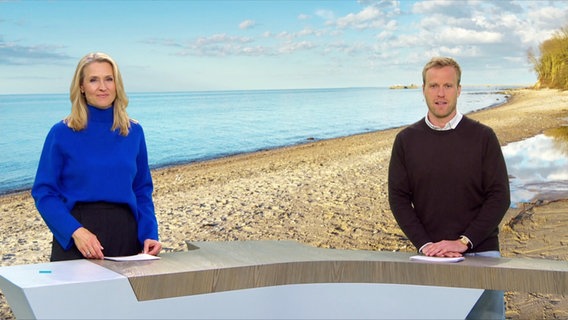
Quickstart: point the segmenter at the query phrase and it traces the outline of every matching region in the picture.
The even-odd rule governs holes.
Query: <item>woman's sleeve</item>
[[[60,178],[64,162],[62,150],[57,138],[57,125],[50,130],[47,136],[43,147],[31,193],[37,209],[55,238],[65,250],[73,245],[72,236],[73,232],[82,226],[71,214],[66,205],[67,200],[61,192]]]
[[[158,226],[152,197],[153,185],[151,174],[148,162],[147,148],[142,128],[140,126],[141,135],[140,137],[139,150],[136,161],[137,161],[137,172],[133,184],[133,189],[136,197],[138,214],[138,239],[142,244],[147,239],[151,239],[158,240]]]

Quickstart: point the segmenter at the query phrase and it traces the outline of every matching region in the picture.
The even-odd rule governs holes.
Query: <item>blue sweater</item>
[[[148,163],[147,152],[143,130],[139,124],[132,122],[129,134],[125,136],[120,135],[119,130],[111,131],[113,120],[113,108],[103,110],[88,105],[89,116],[87,126],[84,130],[75,131],[62,122],[55,124],[46,137],[32,191],[36,206],[57,241],[67,250],[73,245],[72,233],[82,226],[70,213],[76,202],[92,202],[101,201],[126,204],[131,208],[138,224],[138,239],[142,245],[145,239],[158,239],[157,221],[155,215],[152,197],[153,185]]]

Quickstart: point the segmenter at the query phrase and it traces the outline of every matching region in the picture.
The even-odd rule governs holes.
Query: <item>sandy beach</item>
[[[401,251],[414,252],[414,248],[399,229],[389,209],[387,198],[387,172],[393,138],[401,128],[392,129],[230,157],[210,161],[153,170],[155,189],[154,196],[161,240],[167,252],[186,250],[185,241],[288,239],[314,246],[328,248]],[[568,195],[565,200],[549,202],[545,201],[520,206],[507,212],[501,228],[502,253],[504,257],[526,257],[568,260]],[[468,115],[494,128],[502,145],[532,137],[546,130],[568,124],[568,92],[523,89],[511,91],[511,97],[505,105]],[[0,266],[49,262],[51,235],[35,208],[29,191],[0,196]],[[506,297],[507,319],[568,319],[568,300],[566,296],[535,293],[507,292]],[[14,319],[4,297],[0,294],[0,319]]]

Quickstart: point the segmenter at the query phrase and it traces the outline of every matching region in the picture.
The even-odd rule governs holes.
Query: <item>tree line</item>
[[[551,38],[542,42],[539,46],[540,56],[538,57],[530,50],[528,54],[529,59],[532,64],[534,69],[537,74],[537,82],[535,87],[540,88],[546,88],[568,90],[568,25],[553,34]]]

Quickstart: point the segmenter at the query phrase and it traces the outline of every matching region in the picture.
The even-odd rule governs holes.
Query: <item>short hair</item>
[[[457,77],[458,79],[457,84],[460,85],[461,79],[461,69],[458,63],[453,59],[449,57],[434,57],[425,65],[422,73],[423,83],[424,85],[426,78],[426,74],[429,69],[436,68],[440,68],[448,66],[454,67],[456,71]]]
[[[70,98],[72,106],[71,112],[64,120],[68,127],[76,131],[84,130],[87,125],[88,115],[87,102],[85,97],[81,90],[81,86],[84,79],[84,70],[86,66],[94,62],[107,62],[112,66],[116,92],[116,96],[113,103],[114,111],[114,118],[111,130],[113,131],[118,129],[123,136],[128,135],[130,127],[130,120],[126,111],[128,104],[128,98],[125,92],[121,74],[115,61],[107,54],[99,52],[86,54],[79,62],[70,86]]]

